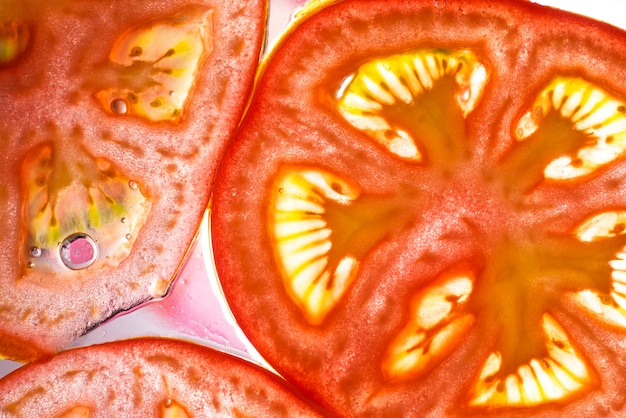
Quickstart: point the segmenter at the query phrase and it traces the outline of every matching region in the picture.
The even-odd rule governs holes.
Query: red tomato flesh
[[[213,243],[218,274],[236,318],[257,349],[280,373],[326,407],[343,416],[594,416],[624,414],[626,305],[626,195],[623,184],[626,173],[626,33],[605,24],[522,1],[345,1],[338,1],[298,21],[265,63],[250,108],[218,171],[212,217]]]
[[[165,294],[190,245],[205,210],[214,172],[226,143],[238,123],[249,95],[263,40],[267,10],[266,1],[89,1],[85,2],[8,0],[0,3],[0,106],[4,109],[0,124],[0,167],[3,179],[0,183],[0,266],[0,356],[27,361],[63,348],[76,337],[116,313]]]
[[[259,366],[203,346],[175,340],[146,338],[109,343],[65,351],[47,359],[34,362],[15,371],[0,381],[0,414],[4,416],[68,418],[73,417],[151,417],[172,418],[252,416],[257,417],[282,417],[286,416],[319,417],[321,413],[305,401],[283,380]]]

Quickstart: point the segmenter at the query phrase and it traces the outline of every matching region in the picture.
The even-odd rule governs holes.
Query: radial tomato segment
[[[502,358],[499,352],[492,353],[485,363],[472,394],[470,405],[477,406],[497,407],[508,406],[532,406],[544,404],[556,400],[566,400],[579,393],[587,390],[594,380],[588,367],[582,357],[571,344],[565,330],[548,314],[543,314],[542,326],[546,341],[546,356],[542,358],[534,358],[529,362],[518,367],[515,372],[502,376],[500,372],[502,365]]]
[[[436,159],[449,158],[464,150],[464,144],[453,142],[460,135],[448,129],[455,126],[474,109],[481,97],[488,78],[487,70],[472,51],[420,50],[409,53],[381,58],[364,64],[353,74],[346,77],[345,86],[338,91],[337,107],[342,116],[357,129],[363,132],[390,152],[404,160],[418,162],[425,158]]]
[[[215,192],[213,228],[217,268],[226,294],[243,329],[271,364],[338,414],[354,416],[559,416],[623,415],[625,377],[622,345],[626,320],[626,208],[624,150],[626,88],[623,84],[625,34],[604,25],[523,2],[423,2],[346,0],[333,3],[297,23],[266,62],[255,97],[219,173]]]
[[[557,76],[541,90],[532,106],[519,119],[515,132],[517,140],[535,142],[526,153],[527,170],[531,164],[529,160],[534,159],[537,169],[542,168],[546,178],[563,180],[591,174],[599,168],[622,156],[626,147],[626,106],[623,100],[618,99],[602,88],[580,77],[571,77]],[[541,151],[548,158],[539,161],[534,158],[539,151],[536,147],[542,147]],[[533,141],[534,137],[543,137],[543,139]],[[560,140],[553,140],[558,135]],[[548,150],[551,145],[554,149]]]
[[[301,167],[285,167],[279,175],[273,188],[269,217],[269,227],[278,263],[283,271],[285,286],[291,298],[299,307],[310,324],[320,324],[336,305],[340,303],[355,277],[359,260],[381,241],[386,234],[391,232],[408,219],[402,214],[402,203],[387,196],[360,196],[360,190],[353,181],[342,179],[329,172]]]

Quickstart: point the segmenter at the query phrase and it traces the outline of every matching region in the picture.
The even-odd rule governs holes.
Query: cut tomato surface
[[[250,92],[264,37],[267,1],[101,1],[75,2],[59,0],[45,2],[13,0],[0,3],[0,102],[3,112],[0,121],[0,202],[0,266],[0,356],[27,361],[66,346],[71,340],[117,312],[165,294],[190,245],[207,205],[211,183],[220,155],[240,119]]]
[[[267,60],[247,114],[220,167],[214,191],[212,238],[218,275],[235,317],[256,348],[280,373],[326,407],[343,416],[612,416],[626,414],[624,345],[626,341],[626,162],[626,32],[596,21],[523,1],[369,1],[345,0],[306,9]]]
[[[256,365],[210,348],[183,341],[153,338],[145,338],[109,343],[65,351],[50,358],[34,362],[21,368],[0,380],[0,415],[4,417],[52,417],[56,418],[85,417],[91,418],[116,416],[173,418],[250,416],[259,417],[282,417],[286,416],[315,417],[322,416],[321,412],[302,398],[292,387],[274,374]]]

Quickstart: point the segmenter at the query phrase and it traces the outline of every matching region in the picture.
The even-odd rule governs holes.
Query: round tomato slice
[[[308,8],[265,63],[249,110],[217,173],[212,219],[213,244],[218,275],[234,315],[256,348],[280,373],[326,407],[343,416],[595,416],[624,414],[626,307],[626,163],[626,33],[602,23],[521,1],[345,1],[335,2],[313,13]]]
[[[189,247],[207,205],[212,178],[225,144],[238,124],[251,89],[263,41],[267,8],[266,1],[93,1],[85,2],[8,0],[0,4],[0,105],[4,109],[0,124],[0,169],[3,173],[0,185],[0,266],[0,356],[21,360],[30,360],[62,348],[79,335],[119,311],[126,310],[146,300],[164,295]]]
[[[40,360],[22,367],[0,380],[0,393],[4,394],[0,402],[0,413],[4,416],[69,418],[74,417],[110,417],[114,416],[175,418],[252,416],[259,417],[293,416],[310,417],[322,416],[319,411],[302,398],[282,379],[259,366],[210,348],[183,341],[153,338],[142,338],[115,342],[64,351],[48,359]]]

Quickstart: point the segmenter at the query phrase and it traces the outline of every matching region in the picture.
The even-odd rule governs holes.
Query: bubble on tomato
[[[464,118],[477,106],[488,80],[487,69],[473,52],[465,50],[455,51],[426,49],[375,59],[360,66],[356,72],[346,77],[339,87],[336,96],[338,111],[346,121],[397,157],[410,162],[423,162],[425,154],[438,152],[440,158],[447,154],[432,149],[440,140],[437,136],[439,130],[429,126],[417,126],[425,120],[430,124],[454,125],[447,116],[419,118],[418,114],[436,103],[449,100],[460,113],[458,117]],[[419,138],[413,133],[420,132]]]
[[[162,121],[179,122],[186,104],[204,60],[210,55],[213,49],[212,23],[213,11],[200,8],[191,8],[168,18],[153,21],[132,29],[121,35],[113,47],[109,56],[109,60],[96,68],[93,79],[87,81],[85,85],[97,91],[96,96],[104,110],[113,115],[133,115],[152,121]]]
[[[14,21],[3,22],[5,23],[0,22],[0,67],[12,64],[24,53],[30,42],[30,29],[26,23]]]
[[[81,144],[83,137],[79,130],[64,136],[52,126],[46,141],[35,146],[27,153],[22,163],[21,175],[22,193],[22,216],[24,228],[22,263],[26,268],[22,276],[27,277],[34,274],[65,275],[72,271],[119,263],[128,256],[135,241],[135,237],[145,222],[152,204],[139,188],[137,183],[123,175],[109,160],[93,156]]]
[[[120,114],[122,115],[127,113],[128,111],[128,105],[127,103],[124,99],[120,98],[116,98],[118,99],[114,99],[111,103],[111,110],[113,113]]]
[[[75,233],[63,240],[59,247],[61,259],[65,266],[73,270],[83,269],[88,267],[95,262],[98,257],[98,247],[95,241],[89,235],[82,233]]]

